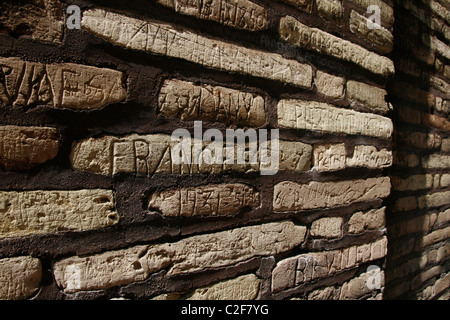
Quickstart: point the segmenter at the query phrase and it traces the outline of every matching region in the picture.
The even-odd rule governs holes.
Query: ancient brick
[[[405,197],[399,198],[395,201],[394,208],[394,212],[400,212],[413,210],[417,208],[417,201],[415,197],[413,196],[408,196],[410,197]]]
[[[365,38],[369,42],[376,45],[380,54],[389,54],[393,49],[393,41],[394,43],[393,35],[386,29],[380,26],[380,28],[368,28],[368,22],[369,20],[365,17],[353,10],[352,9],[350,17],[350,30],[359,36]]]
[[[371,293],[375,289],[371,289],[367,284],[369,277],[372,277],[374,275],[370,272],[365,272],[359,276],[352,279],[348,281],[343,284],[341,289],[340,300],[355,300],[360,298],[367,294]],[[380,271],[377,275],[380,279],[380,283],[381,287],[384,287],[384,271]]]
[[[339,300],[340,296],[340,289],[335,287],[327,287],[323,289],[319,289],[315,290],[308,294],[308,300],[319,300],[323,301],[330,300]]]
[[[260,205],[260,194],[250,187],[242,184],[224,184],[220,185],[212,185],[171,190],[166,190],[152,194],[149,203],[149,209],[157,209],[161,211],[164,216],[230,216],[239,213],[241,209],[246,207],[255,208]]]
[[[64,14],[62,4],[56,0],[30,0],[24,3],[9,1],[3,1],[0,5],[0,24],[7,30],[14,33],[30,35],[32,39],[57,44],[61,44],[63,39],[64,29]]]
[[[440,185],[441,187],[445,187],[450,186],[450,174],[443,174],[440,178]]]
[[[248,93],[222,87],[215,87],[208,85],[197,86],[191,82],[176,80],[166,80],[160,92],[159,99],[159,106],[160,112],[166,116],[188,121],[193,120],[201,120],[211,122],[219,122],[241,126],[260,127],[266,123],[265,102],[262,97]]]
[[[18,58],[0,58],[0,75],[4,80],[4,84],[0,84],[0,102],[10,105],[28,106],[33,105],[47,105],[57,108],[63,108],[81,110],[99,109],[110,103],[122,101],[126,98],[126,91],[123,84],[124,73],[109,69],[69,63],[53,64],[46,64],[24,61]]]
[[[444,155],[434,154],[432,154],[428,156],[424,156],[422,159],[422,166],[425,168],[450,168],[450,156]]]
[[[392,165],[392,152],[385,149],[379,150],[373,146],[359,145],[355,146],[352,157],[348,156],[347,155],[345,144],[336,144],[332,145],[314,145],[314,167],[320,172],[327,171],[340,170],[349,167],[385,168]]]
[[[396,130],[395,134],[397,142],[397,144],[403,144],[422,149],[434,149],[438,148],[441,144],[442,139],[440,135],[433,133],[429,133],[414,131],[409,132],[405,131]]]
[[[297,8],[307,12],[311,12],[312,4],[312,0],[280,0],[282,1],[292,5]]]
[[[390,193],[390,179],[386,177],[381,178],[372,178],[365,180],[353,180],[337,182],[319,182],[313,181],[307,184],[300,184],[289,181],[282,182],[274,186],[273,208],[275,212],[281,212],[321,208],[328,208],[343,205],[347,205],[355,202],[368,201],[387,197]]]
[[[436,230],[430,233],[429,233],[418,239],[416,246],[416,250],[420,250],[424,248],[439,242],[444,241],[447,239],[450,232],[450,227],[446,227],[446,228]]]
[[[339,217],[326,217],[313,221],[310,232],[312,237],[333,238],[338,238],[342,236],[343,218]]]
[[[394,11],[392,7],[387,4],[386,5],[386,1],[378,0],[351,0],[349,1],[360,7],[364,11],[366,11],[369,6],[374,5],[380,8],[380,12],[381,18],[385,20],[389,25],[393,25],[394,21]]]
[[[318,53],[332,56],[339,59],[353,63],[376,74],[387,77],[394,73],[394,63],[389,59],[367,50],[360,46],[332,35],[316,28],[311,28],[303,24],[299,21],[292,17],[288,16],[281,18],[279,32],[281,38],[293,45],[298,46],[304,49],[316,51]]]
[[[343,14],[343,8],[342,3],[338,0],[316,0],[318,11],[320,15],[324,17],[328,20],[332,20],[337,22],[340,23],[342,22]]]
[[[192,149],[188,163],[177,163],[172,160],[179,142],[171,140],[171,136],[162,134],[142,135],[134,135],[122,137],[107,136],[100,138],[90,138],[76,143],[72,149],[71,160],[73,168],[77,170],[86,171],[107,175],[111,175],[124,172],[148,175],[153,175],[157,173],[187,174],[206,173],[219,173],[228,171],[241,172],[262,172],[269,170],[272,163],[263,159],[260,153],[254,163],[246,160],[245,163],[238,163],[236,157],[242,145],[237,143],[230,147],[226,143],[213,145],[202,141],[190,140]],[[279,141],[278,166],[278,171],[306,171],[310,169],[311,162],[312,146],[299,142]],[[215,146],[222,151],[222,158],[217,162],[210,164],[204,160],[211,151],[206,146]],[[227,148],[233,148],[235,159],[227,159]],[[255,150],[261,151],[261,146],[255,144]],[[249,151],[245,151],[245,157],[249,157]],[[199,143],[199,150],[194,150]],[[269,144],[269,152],[272,146]]]
[[[422,120],[421,119],[422,114],[420,111],[410,108],[402,106],[398,108],[397,107],[396,111],[400,121],[417,124],[421,124]]]
[[[450,152],[450,138],[445,138],[447,139],[442,139],[442,141],[441,150],[445,152]]]
[[[352,102],[358,102],[376,112],[383,114],[387,113],[389,110],[385,97],[388,93],[384,90],[361,82],[351,80],[347,82],[346,89],[347,87],[346,94],[347,98]]]
[[[345,79],[342,77],[338,77],[318,70],[314,79],[314,83],[317,88],[319,93],[329,97],[338,99],[343,97],[344,93],[344,89]]]
[[[393,164],[398,166],[405,167],[415,167],[419,165],[420,161],[419,157],[416,154],[399,151],[393,151]]]
[[[0,126],[0,169],[9,170],[19,170],[30,169],[36,165],[44,163],[49,160],[54,158],[58,154],[60,143],[60,136],[57,129],[45,127],[31,127],[9,126]]]
[[[114,196],[112,191],[97,189],[90,189],[89,190],[63,191],[0,191],[0,238],[18,237],[36,234],[40,234],[55,233],[59,231],[84,231],[102,228],[119,223],[119,215],[114,209]]]
[[[319,252],[313,252],[281,260],[274,269],[272,275],[272,292],[277,292],[305,283],[309,282],[318,278],[324,278],[345,270],[358,266],[359,264],[383,258],[387,252],[387,239],[384,237],[374,242],[359,246],[350,247],[338,250]],[[295,267],[295,272],[290,271]],[[365,253],[357,255],[358,252]]]
[[[415,190],[430,189],[433,184],[433,176],[430,174],[420,174],[416,175],[412,175],[405,178],[397,177],[395,176],[391,178],[392,185],[394,190],[399,191]]]
[[[434,107],[436,100],[435,96],[430,92],[421,89],[416,86],[397,80],[392,84],[390,93],[402,99],[429,107]]]
[[[67,292],[108,288],[144,280],[152,273],[167,267],[169,275],[200,271],[235,264],[255,256],[272,255],[290,250],[303,242],[305,238],[306,228],[301,226],[297,226],[287,221],[240,228],[209,234],[199,235],[186,238],[173,243],[142,245],[124,249],[102,253],[85,257],[71,257],[58,261],[54,264],[53,271],[57,284]]]
[[[450,121],[442,117],[440,117],[436,115],[427,113],[423,113],[422,116],[422,120],[423,124],[430,127],[434,127],[440,129],[450,131]]]
[[[367,230],[379,230],[385,226],[385,215],[386,207],[382,207],[384,208],[370,210],[366,212],[361,211],[356,213],[352,215],[348,222],[348,232],[351,234],[356,234],[361,233]]]
[[[0,283],[2,284],[0,287],[0,300],[20,300],[28,298],[38,290],[41,282],[42,274],[42,268],[40,260],[29,256],[23,256],[19,257],[0,259]]]
[[[439,207],[448,204],[450,204],[450,191],[445,191],[447,192],[438,192],[431,194],[425,195],[418,198],[419,208],[426,208]]]
[[[182,14],[191,15],[198,19],[211,20],[229,26],[240,29],[252,31],[258,31],[267,29],[267,13],[264,7],[247,0],[214,0],[206,2],[199,0],[190,1],[176,0],[156,0],[157,3],[168,7]]]
[[[253,274],[245,275],[233,279],[227,280],[205,287],[199,288],[188,294],[187,300],[254,300],[256,297],[259,291],[260,280]]]
[[[262,78],[279,81],[301,87],[312,88],[312,68],[308,65],[284,58],[280,55],[250,49],[200,35],[191,31],[179,29],[171,25],[152,21],[146,21],[99,9],[92,9],[83,11],[82,28],[115,44],[129,49],[143,51],[185,60],[199,64],[210,68],[250,75]]]
[[[281,100],[278,105],[278,124],[283,127],[308,130],[329,132],[332,133],[342,133],[354,135],[362,135],[371,136],[388,139],[391,137],[393,130],[393,125],[390,119],[378,115],[356,112],[356,111],[338,108],[328,104],[314,101],[298,100]]]

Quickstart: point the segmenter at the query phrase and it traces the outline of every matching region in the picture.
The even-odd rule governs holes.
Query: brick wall
[[[444,1],[401,2],[374,0],[245,0],[175,1],[30,0],[1,2],[0,12],[0,299],[390,299],[404,296],[429,299],[448,296],[449,142],[448,80],[450,64],[448,43],[449,5]],[[206,135],[224,135],[232,129],[260,134],[257,141],[212,141]],[[179,128],[190,134],[188,151],[184,155],[190,162],[177,162],[179,142],[170,137]],[[67,6],[76,4],[81,10],[81,29],[69,29]],[[369,29],[368,5],[380,7],[381,28]],[[217,150],[243,152],[244,162],[225,160]],[[263,133],[269,138],[270,162],[264,156]],[[215,163],[195,161],[208,155],[220,160]],[[270,170],[278,162],[276,175]],[[194,137],[204,132],[203,141]],[[278,128],[279,139],[272,135]]]

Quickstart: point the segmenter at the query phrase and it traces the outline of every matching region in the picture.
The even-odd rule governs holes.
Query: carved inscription
[[[314,148],[314,167],[320,172],[325,171],[340,170],[349,167],[364,167],[373,169],[378,168],[384,168],[392,165],[392,152],[385,149],[379,150],[373,146],[359,145],[355,146],[352,156],[348,155],[347,154],[346,148],[344,143],[340,144],[330,145],[316,145]]]
[[[68,63],[60,64],[46,64],[23,61],[18,58],[0,58],[0,102],[10,105],[30,106],[35,105],[48,105],[58,108],[64,108],[80,110],[98,109],[110,103],[122,101],[127,96],[123,83],[123,73],[114,70]]]
[[[247,207],[254,208],[260,206],[260,194],[250,187],[242,184],[224,184],[220,185],[213,185],[178,189],[174,190],[167,190],[155,193],[150,198],[149,205],[149,209],[156,209],[161,211],[163,215],[168,216],[228,216],[237,214],[242,208]]]
[[[100,9],[93,9],[83,11],[82,28],[117,45],[128,48],[181,59],[196,63],[206,67],[249,75],[283,82],[301,87],[312,88],[312,70],[311,66],[283,58],[281,55],[250,49],[200,35],[191,31],[179,29],[171,25],[157,22],[140,20]]]
[[[86,171],[107,175],[112,175],[122,172],[150,175],[160,173],[181,174],[220,173],[230,171],[247,173],[261,171],[271,167],[277,154],[270,155],[268,159],[261,161],[261,151],[257,145],[250,149],[247,143],[245,146],[236,143],[232,145],[199,141],[194,139],[188,141],[191,149],[186,155],[189,161],[177,163],[172,158],[178,154],[176,147],[180,142],[171,140],[171,136],[159,134],[152,135],[132,135],[121,138],[110,136],[99,138],[92,138],[76,143],[72,149],[71,158],[72,166],[75,170]],[[306,171],[311,168],[312,146],[299,142],[279,141],[278,166],[279,171]],[[222,150],[222,157],[212,164],[200,160],[208,157],[215,150]],[[242,152],[244,147],[245,163],[238,163],[236,158],[238,153]],[[257,151],[256,161],[250,161],[252,149]],[[233,151],[235,158],[231,159],[227,158],[227,151]],[[214,144],[218,149],[211,148]]]
[[[327,55],[353,63],[376,74],[387,77],[394,73],[394,63],[389,59],[367,50],[360,46],[346,40],[340,38],[316,28],[311,28],[303,24],[294,18],[289,16],[280,19],[279,33],[282,39],[292,44],[304,49],[316,51],[318,53]]]
[[[9,126],[0,126],[0,170],[25,170],[54,158],[58,153],[60,141],[60,136],[57,129],[45,127],[31,127]]]
[[[117,224],[119,220],[119,215],[114,210],[114,197],[112,191],[96,189],[90,190],[64,191],[0,191],[0,238],[18,237],[36,234],[54,233],[60,231],[83,231],[101,228]]]
[[[277,265],[272,274],[272,292],[278,292],[320,278],[328,277],[344,270],[352,268],[366,262],[380,259],[386,256],[387,252],[387,238],[384,237],[375,242],[357,246],[350,247],[338,250],[319,252],[314,252],[297,256],[280,261]]]
[[[207,1],[197,0],[156,0],[156,2],[172,9],[180,13],[193,16],[200,19],[210,20],[218,22],[222,24],[240,29],[254,31],[258,31],[267,29],[267,13],[265,8],[247,0],[211,0]]]
[[[40,260],[29,256],[23,256],[21,257],[17,257],[0,259],[0,300],[22,300],[28,298],[39,289],[42,276],[42,268]]]
[[[102,253],[85,257],[71,257],[55,262],[53,270],[57,284],[67,292],[86,290],[102,289],[144,280],[151,274],[164,268],[168,269],[168,275],[200,271],[223,266],[232,265],[256,256],[272,255],[288,251],[302,243],[305,239],[306,227],[296,225],[289,221],[285,221],[240,228],[214,233],[189,237],[173,243],[135,246],[130,248]]]
[[[389,139],[393,132],[393,122],[388,118],[373,114],[363,113],[335,107],[328,104],[314,101],[298,100],[281,100],[278,105],[278,124],[283,127],[337,133],[342,133],[356,135],[363,135],[372,136],[380,138]]]
[[[307,184],[300,184],[289,181],[282,182],[274,186],[273,208],[275,212],[282,212],[322,208],[328,208],[343,205],[347,205],[356,202],[368,201],[387,197],[390,193],[391,184],[389,177],[382,177],[380,178],[374,178],[336,182],[319,182],[313,181]]]
[[[333,20],[339,23],[342,22],[343,12],[343,8],[342,3],[338,0],[316,0],[317,5],[319,14],[324,17],[328,20]]]
[[[191,82],[176,80],[166,80],[160,92],[159,99],[159,104],[160,112],[166,116],[188,121],[197,120],[201,120],[211,122],[219,122],[241,126],[259,127],[265,124],[266,120],[264,99],[260,96],[223,87],[215,87],[208,85],[197,86]]]

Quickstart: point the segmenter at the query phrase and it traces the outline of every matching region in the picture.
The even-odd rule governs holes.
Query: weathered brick
[[[315,290],[308,294],[308,299],[306,300],[319,300],[323,301],[330,300],[339,300],[340,298],[340,288],[332,287],[325,287],[327,288],[319,289]]]
[[[38,290],[42,279],[42,268],[40,260],[29,256],[23,256],[19,257],[0,259],[0,300],[22,300],[28,298]]]
[[[318,70],[314,79],[314,83],[317,88],[319,93],[329,97],[339,99],[337,98],[342,98],[344,94],[344,90],[345,80],[343,77],[338,77]]]
[[[381,18],[385,20],[389,25],[393,25],[394,21],[394,11],[392,7],[392,6],[387,5],[385,1],[379,0],[351,0],[349,1],[360,7],[364,11],[366,11],[369,6],[374,5],[380,8],[380,12]]]
[[[298,100],[281,100],[278,105],[278,122],[279,126],[290,128],[337,133],[342,133],[354,135],[363,135],[389,139],[393,132],[393,125],[390,119],[379,115],[356,112],[356,111],[338,108],[328,104],[314,101]]]
[[[282,182],[274,186],[273,208],[275,212],[281,212],[321,208],[328,208],[336,206],[347,205],[355,202],[368,201],[387,197],[390,193],[390,180],[387,176],[380,178],[372,178],[364,180],[353,180],[337,182],[319,182],[313,181],[307,184],[300,184],[289,181]]]
[[[348,99],[353,102],[358,102],[376,112],[383,114],[387,113],[389,110],[385,97],[388,93],[384,90],[361,82],[351,80],[347,82],[346,89],[347,87],[346,94]]]
[[[380,26],[380,28],[369,28],[368,23],[369,20],[365,17],[356,12],[357,11],[352,10],[350,16],[349,26],[351,31],[357,35],[364,38],[371,43],[375,44],[377,47],[377,51],[382,54],[388,54],[393,51],[393,47],[394,39],[392,34],[386,29]]]
[[[356,64],[361,67],[368,70],[373,73],[386,77],[391,76],[394,72],[394,63],[389,59],[367,50],[360,46],[325,32],[319,29],[306,26],[291,16],[286,16],[280,19],[279,33],[281,38],[291,44],[308,50],[312,50],[318,53],[327,55]]]
[[[391,89],[389,93],[402,99],[415,103],[429,107],[435,107],[436,97],[431,92],[421,89],[416,86],[407,83],[399,80],[392,83]]]
[[[450,152],[450,138],[446,138],[448,139],[442,139],[442,141],[441,150],[445,152]]]
[[[359,276],[352,279],[346,282],[342,286],[340,296],[340,300],[355,300],[360,298],[367,294],[371,293],[375,289],[371,289],[367,284],[369,277],[375,276],[371,272],[365,272]],[[380,271],[376,276],[380,278],[380,283],[381,287],[384,287],[384,271]]]
[[[445,191],[447,192],[438,192],[431,194],[425,195],[418,198],[419,208],[426,208],[439,207],[448,204],[450,204],[450,191]]]
[[[339,217],[326,217],[313,221],[310,232],[312,237],[334,238],[338,238],[342,236],[343,218]]]
[[[343,8],[342,3],[338,0],[316,0],[317,8],[320,15],[324,17],[328,20],[332,20],[341,23],[343,18]]]
[[[395,176],[391,178],[392,185],[394,190],[398,191],[415,190],[430,189],[433,184],[433,176],[430,174],[421,174],[417,175],[412,175],[405,178],[397,177]]]
[[[297,8],[307,12],[311,12],[312,4],[312,0],[280,0],[286,3],[290,4]]]
[[[313,252],[281,260],[274,269],[272,275],[272,292],[278,292],[305,283],[309,282],[318,278],[324,278],[345,270],[358,266],[359,264],[383,258],[387,252],[387,239],[384,237],[377,241],[359,246],[355,246],[337,250],[318,252]],[[293,268],[296,272],[291,272]]]
[[[239,213],[241,209],[246,207],[255,208],[260,205],[260,194],[250,187],[242,184],[224,184],[220,185],[212,185],[171,190],[166,190],[152,194],[149,203],[149,209],[158,209],[164,216],[230,216]]]
[[[434,127],[440,129],[450,131],[450,121],[442,117],[432,114],[427,113],[423,113],[422,116],[422,120],[423,124],[430,127]]]
[[[398,145],[403,144],[422,149],[435,149],[440,147],[442,140],[441,136],[439,134],[414,131],[410,132],[406,131],[396,130],[395,135],[396,141]]]
[[[305,238],[306,228],[302,226],[297,226],[288,221],[279,222],[241,228],[209,234],[199,235],[183,239],[173,243],[142,245],[124,249],[102,253],[85,257],[71,257],[58,261],[54,264],[53,271],[57,284],[67,292],[108,288],[127,284],[146,279],[151,273],[156,272],[164,268],[168,268],[168,275],[172,275],[205,270],[235,264],[255,256],[272,255],[290,250],[302,243]]]
[[[399,198],[395,201],[394,208],[394,212],[400,212],[413,210],[417,208],[417,201],[416,197],[412,196],[408,196],[410,197],[405,197]]]
[[[57,44],[61,44],[63,39],[64,29],[64,15],[62,3],[57,0],[29,0],[25,3],[11,1],[3,1],[0,4],[0,23],[4,28],[12,33],[30,35],[32,39]]]
[[[119,215],[114,209],[115,205],[113,192],[109,190],[95,189],[87,190],[61,191],[58,190],[50,191],[0,191],[0,238],[18,237],[36,234],[40,234],[55,233],[59,231],[83,231],[97,229],[117,224],[119,221]]]
[[[54,128],[44,127],[32,127],[10,126],[0,126],[0,169],[9,170],[21,170],[28,169],[52,159],[57,156],[60,144],[60,136],[58,130]]]
[[[219,122],[241,126],[260,127],[266,123],[265,104],[264,99],[260,96],[223,87],[215,87],[208,85],[202,85],[198,86],[191,82],[176,80],[166,80],[159,94],[159,108],[162,115],[188,121],[195,120],[201,120],[211,122]]]
[[[124,87],[124,73],[109,69],[69,63],[53,64],[47,64],[25,61],[15,57],[5,58],[0,58],[0,63],[3,67],[0,71],[0,76],[5,80],[5,86],[0,86],[0,101],[8,105],[18,105],[23,106],[36,105],[47,105],[57,108],[63,108],[79,110],[86,110],[99,109],[110,103],[119,102],[126,98],[126,91]]]
[[[281,55],[250,49],[201,35],[185,29],[182,30],[169,24],[132,18],[124,15],[99,9],[92,9],[83,11],[82,28],[115,44],[129,49],[143,51],[185,60],[199,64],[210,68],[250,75],[262,78],[279,81],[301,87],[312,88],[312,70],[311,66],[283,58]]]
[[[422,159],[422,166],[425,168],[450,168],[450,156],[446,155],[432,154],[428,156],[424,156]]]
[[[199,0],[190,1],[170,0],[156,0],[156,2],[172,9],[179,13],[189,15],[199,19],[210,20],[229,26],[240,29],[252,31],[258,31],[267,29],[267,13],[264,7],[261,6],[248,0],[214,0],[207,2]]]
[[[271,162],[272,153],[266,160],[261,154],[261,145],[254,145],[255,149],[259,153],[253,164],[247,159],[250,151],[245,151],[245,163],[238,163],[236,156],[242,153],[243,144],[239,143],[229,146],[224,140],[223,144],[199,141],[195,139],[190,140],[192,149],[188,159],[182,163],[175,163],[173,159],[177,151],[176,147],[180,142],[171,140],[171,136],[162,134],[140,135],[135,134],[123,137],[106,136],[101,138],[90,138],[76,143],[72,149],[71,158],[72,166],[75,170],[86,171],[107,175],[112,175],[122,172],[150,175],[160,173],[183,174],[210,173],[219,173],[228,171],[241,172],[267,172],[272,166],[276,168],[276,164]],[[311,164],[312,146],[300,142],[286,141],[279,140],[279,154],[273,154],[273,160],[278,155],[278,171],[309,171]],[[205,147],[210,146],[213,151],[219,149],[222,153],[222,158],[217,154],[215,159],[205,160],[210,156],[211,150]],[[228,159],[226,150],[234,148],[234,159]],[[270,143],[268,147],[269,153],[272,148]],[[200,146],[197,150],[196,145]]]
[[[349,167],[383,168],[388,167],[392,165],[392,152],[385,149],[378,150],[375,146],[358,145],[354,147],[352,157],[347,156],[347,152],[345,144],[323,145],[319,144],[314,146],[314,167],[320,172],[327,171],[340,170]]]
[[[396,109],[396,112],[398,116],[400,121],[417,124],[421,124],[422,120],[421,115],[422,117],[422,113],[420,111],[410,108],[402,106],[401,106]]]
[[[382,207],[384,208],[370,210],[366,212],[359,211],[352,215],[348,222],[348,232],[351,234],[356,234],[361,233],[367,230],[379,230],[385,226],[385,215],[386,207]]]
[[[416,167],[418,166],[420,162],[420,158],[417,154],[399,151],[393,151],[393,164],[398,166],[405,167]]]
[[[441,187],[445,187],[450,186],[450,174],[443,174],[440,178],[440,185]]]

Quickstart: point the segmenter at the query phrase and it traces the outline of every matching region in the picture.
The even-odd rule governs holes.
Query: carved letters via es
[[[45,64],[25,61],[13,57],[11,58],[0,58],[0,102],[10,105],[28,106],[33,105],[48,105],[58,108],[64,108],[81,110],[88,109],[98,109],[110,103],[122,101],[126,96],[126,91],[123,85],[123,73],[115,70],[67,63],[61,64]]]

